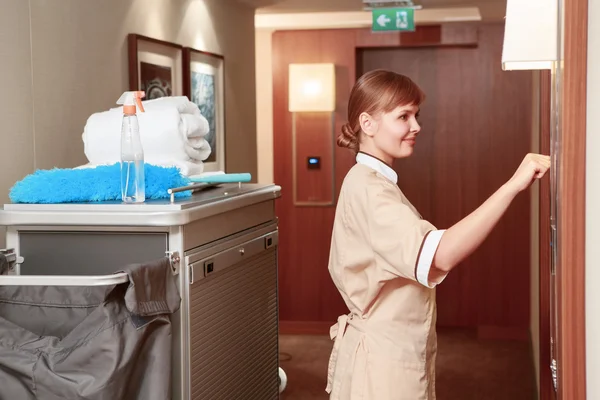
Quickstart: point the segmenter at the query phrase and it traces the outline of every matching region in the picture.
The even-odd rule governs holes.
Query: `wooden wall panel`
[[[374,34],[368,29],[354,29],[356,40],[355,47],[395,47],[400,46],[401,35],[408,35],[406,34],[382,32]]]
[[[452,24],[447,25],[443,25],[441,32],[441,43],[448,45],[473,45],[478,43],[478,35],[479,31],[474,25]]]
[[[450,28],[428,27],[411,39],[405,34],[372,34],[365,30],[281,31],[273,34],[274,108],[274,148],[275,182],[283,187],[283,195],[277,206],[281,230],[280,277],[281,321],[306,321],[324,327],[347,311],[328,274],[327,265],[334,208],[293,208],[291,196],[291,116],[287,109],[287,70],[289,63],[332,62],[336,64],[337,86],[336,135],[346,121],[346,108],[350,90],[357,76],[357,62],[361,68],[366,61],[362,49],[405,46],[406,50],[389,50],[388,56],[406,51],[418,53],[419,65],[404,61],[412,77],[423,85],[428,95],[427,105],[444,100],[445,106],[424,109],[424,133],[419,140],[418,150],[422,158],[433,160],[427,169],[415,163],[398,166],[402,180],[412,176],[423,182],[419,190],[409,189],[407,195],[441,227],[449,226],[475,208],[510,176],[528,149],[530,132],[531,83],[529,74],[521,72],[502,72],[500,64],[502,29],[500,25],[465,26],[451,24]],[[529,203],[526,195],[518,199],[501,225],[476,255],[439,289],[440,325],[526,327],[529,323]],[[354,156],[345,149],[337,148],[335,169],[338,191],[343,178],[354,162]]]
[[[417,46],[421,47],[423,46],[432,45],[437,46],[441,42],[442,36],[442,26],[433,26],[429,29],[425,30],[418,30],[414,32],[407,33],[401,36],[401,46]]]
[[[296,204],[319,204],[336,203],[336,191],[332,186],[334,182],[334,158],[331,153],[336,145],[334,138],[335,132],[332,132],[331,119],[329,113],[295,113],[296,147],[296,179],[294,183],[296,191]],[[308,157],[320,157],[320,169],[307,169],[307,161]]]
[[[345,110],[344,99],[348,99],[355,75],[355,31],[286,31],[273,33],[273,69],[274,161],[274,181],[282,187],[282,196],[275,207],[280,220],[279,288],[280,292],[280,320],[285,321],[334,321],[346,308],[328,273],[327,266],[329,254],[329,247],[335,207],[294,207],[292,196],[292,154],[291,115],[288,111],[288,64],[293,63],[310,63],[331,62],[336,64],[337,110],[335,114],[335,136],[345,122]],[[350,154],[336,146],[336,161],[337,192],[341,186],[341,180],[354,161]]]

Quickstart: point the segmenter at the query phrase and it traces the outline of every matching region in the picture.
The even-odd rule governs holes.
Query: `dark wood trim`
[[[223,64],[223,70],[225,76],[225,57],[222,55],[205,51],[203,51],[188,47],[184,47],[182,57],[182,73],[183,95],[188,97],[191,101],[191,74],[190,65],[193,53],[205,55],[214,58],[221,60]],[[224,85],[226,84],[224,78]],[[225,93],[225,87],[224,89],[224,95]],[[225,98],[224,101],[225,104]]]
[[[540,181],[539,202],[539,356],[540,368],[539,372],[540,382],[540,400],[550,400],[555,399],[550,365],[551,361],[551,341],[550,304],[551,298],[550,294],[551,280],[550,215],[550,186],[549,175]],[[540,154],[550,154],[551,94],[551,87],[552,77],[550,71],[540,71]]]
[[[223,55],[206,51],[199,50],[189,47],[184,47],[184,51],[190,53],[195,53],[204,55],[223,60],[226,58]]]
[[[181,49],[184,47],[180,45],[175,43],[153,38],[146,36],[133,33],[128,35],[129,37],[133,37],[137,40],[146,41],[146,42],[150,42],[161,45],[175,48],[176,49]]]
[[[199,54],[218,59],[221,61],[223,70],[223,103],[224,107],[223,128],[223,144],[225,151],[224,155],[225,161],[223,168],[227,170],[227,131],[227,124],[228,116],[227,114],[229,107],[227,107],[227,79],[225,57],[222,55],[210,52],[198,50],[190,47],[183,47],[182,60],[182,82],[183,88],[182,93],[191,101],[192,98],[191,93],[191,73],[190,64],[192,60],[192,54]]]
[[[312,321],[279,321],[279,333],[282,334],[295,335],[293,334],[302,335],[329,335],[330,329],[334,322]]]
[[[182,91],[183,95],[187,97],[191,102],[191,69],[190,71],[191,54],[190,50],[184,47],[182,57],[182,87],[183,85]]]
[[[524,327],[512,327],[490,326],[477,326],[477,338],[484,340],[510,340],[526,342],[530,342],[530,333],[528,328]]]
[[[479,30],[477,25],[446,25],[433,25],[418,27],[415,32],[393,33],[383,33],[373,34],[370,29],[356,29],[355,32],[356,37],[355,42],[357,50],[363,48],[377,49],[380,48],[396,48],[400,47],[404,48],[427,47],[457,47],[474,48],[478,47],[479,41]]]
[[[183,49],[183,46],[178,44],[149,37],[133,33],[129,34],[127,39],[128,45],[128,61],[129,83],[129,91],[136,91],[140,89],[138,84],[139,80],[137,64],[138,64],[138,41],[145,41],[168,47],[172,47],[176,49]]]
[[[138,84],[139,80],[138,71],[137,65],[138,61],[137,55],[138,51],[137,39],[137,35],[133,34],[128,34],[128,63],[129,81],[129,85],[128,90],[133,91],[138,90]]]
[[[558,294],[558,325],[559,329],[558,346],[558,374],[559,400],[586,399],[585,270],[585,180],[586,111],[588,0],[564,0],[562,11],[564,15],[564,68],[562,84],[561,113],[561,150],[558,188],[562,198],[558,215],[559,242],[559,266],[557,270]]]

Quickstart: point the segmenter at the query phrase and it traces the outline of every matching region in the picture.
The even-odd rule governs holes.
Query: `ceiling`
[[[324,12],[363,11],[363,0],[240,0],[243,1],[257,3],[257,13],[262,14]],[[506,9],[506,0],[416,0],[415,4],[422,5],[424,9],[436,8],[459,7],[478,7],[482,16],[482,20],[503,20]]]

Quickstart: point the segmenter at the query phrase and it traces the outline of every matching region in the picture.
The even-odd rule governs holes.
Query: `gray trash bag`
[[[130,283],[101,287],[0,287],[0,400],[135,400],[160,400],[171,399],[171,357],[172,337],[170,315],[179,309],[180,297],[167,257],[151,263],[127,266],[123,271],[128,273]]]
[[[9,269],[9,263],[5,254],[0,253],[0,275],[3,275],[7,273]]]

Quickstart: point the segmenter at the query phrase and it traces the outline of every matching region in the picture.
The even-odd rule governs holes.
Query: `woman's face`
[[[373,135],[373,139],[376,146],[378,148],[388,156],[395,159],[411,156],[416,142],[416,138],[421,129],[418,120],[419,106],[410,105],[398,107],[390,112],[380,114],[377,119],[378,128]]]

